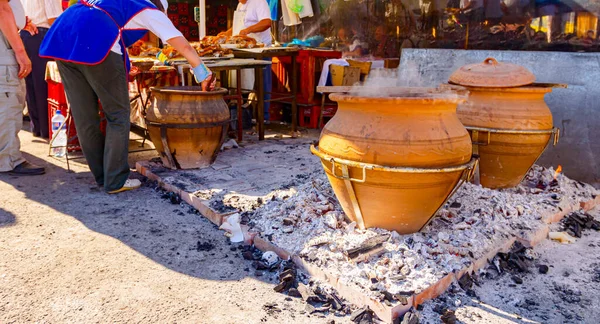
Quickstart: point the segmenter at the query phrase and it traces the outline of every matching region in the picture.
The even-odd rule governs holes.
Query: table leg
[[[229,71],[220,71],[220,79],[221,87],[226,88],[228,88],[228,77],[227,72]]]
[[[323,125],[323,117],[325,105],[326,98],[327,94],[326,93],[322,93],[322,100],[319,115],[319,119],[318,128],[321,129]]]
[[[243,103],[242,99],[241,82],[241,69],[236,69],[236,86],[237,108],[237,133],[238,141],[241,142],[243,138],[243,106],[242,108]]]
[[[263,67],[256,67],[255,70],[255,77],[257,81],[256,84],[256,90],[258,102],[257,115],[257,125],[259,137],[259,140],[264,140],[264,132],[265,134],[264,125],[264,88]]]
[[[294,134],[297,130],[298,117],[297,100],[297,72],[298,74],[297,67],[298,69],[297,62],[297,56],[292,54],[291,59],[292,66],[291,83],[291,90],[293,98],[292,101],[292,131]]]

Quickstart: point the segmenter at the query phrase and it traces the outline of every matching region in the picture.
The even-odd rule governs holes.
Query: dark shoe
[[[34,133],[32,134],[34,138],[40,138],[41,136],[41,134],[39,133]]]
[[[22,176],[26,176],[41,175],[45,173],[45,168],[32,164],[26,161],[17,166],[11,171],[6,172],[11,175]]]

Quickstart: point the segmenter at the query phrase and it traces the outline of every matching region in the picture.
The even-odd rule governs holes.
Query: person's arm
[[[59,15],[63,12],[61,0],[44,0],[45,9],[46,15],[48,19],[47,21],[50,26],[51,26]]]
[[[220,33],[216,36],[232,36],[232,28],[231,28],[226,31]]]
[[[14,16],[8,0],[0,0],[0,30],[9,43],[15,54],[17,62],[19,65],[19,71],[18,78],[25,78],[31,71],[31,62],[25,50],[23,42],[18,34],[18,30]]]
[[[240,31],[240,36],[245,36],[251,33],[256,33],[265,31],[271,27],[271,19],[263,19],[258,22],[258,23],[251,26]]]
[[[168,18],[166,14],[157,10],[144,10],[135,17],[126,27],[128,29],[136,29],[143,28],[152,32],[165,42],[169,44],[189,62],[198,82],[201,83],[203,91],[213,87],[212,80],[212,73],[205,66],[195,50],[183,36],[180,31],[176,29],[172,22]]]

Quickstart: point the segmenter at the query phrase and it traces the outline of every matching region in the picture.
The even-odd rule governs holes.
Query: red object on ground
[[[68,113],[69,109],[63,85],[50,79],[47,80],[48,86],[48,106],[49,126],[49,135],[51,139],[53,135],[51,119],[57,110],[61,110],[61,114],[66,117]],[[81,148],[77,137],[77,133],[72,115],[67,126],[68,130],[67,135],[68,140],[67,141],[68,151],[79,151]],[[99,102],[100,110],[99,114],[101,119],[100,126],[101,133],[106,134],[106,119],[103,114],[101,106]]]

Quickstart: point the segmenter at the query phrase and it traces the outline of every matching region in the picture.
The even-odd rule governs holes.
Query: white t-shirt
[[[26,14],[32,21],[32,23],[38,27],[49,28],[48,20],[51,19],[56,18],[63,12],[61,0],[22,0]]]
[[[181,32],[175,27],[166,14],[157,10],[143,10],[131,19],[123,29],[146,29],[153,33],[165,43],[172,38],[183,36]],[[120,39],[113,45],[112,51],[118,54],[122,54],[119,43]]]
[[[26,17],[22,4],[19,0],[9,0],[9,6],[11,7],[16,24],[19,30],[25,27],[26,23]]]
[[[269,6],[266,0],[247,0],[246,4],[239,3],[236,10],[244,12],[245,10],[244,27],[247,28],[256,24],[262,20],[267,19],[271,20],[271,15]],[[272,42],[271,28],[269,27],[268,29],[262,32],[249,34],[248,36],[255,38],[258,42],[263,43],[267,46],[271,46]]]

